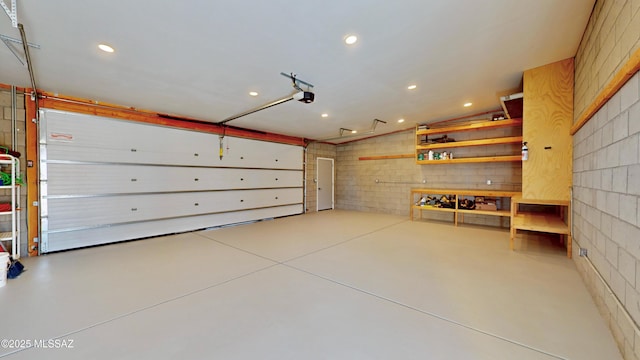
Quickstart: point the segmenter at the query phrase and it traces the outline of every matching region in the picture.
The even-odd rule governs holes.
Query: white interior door
[[[317,158],[317,211],[325,210],[334,208],[334,159],[326,158]]]

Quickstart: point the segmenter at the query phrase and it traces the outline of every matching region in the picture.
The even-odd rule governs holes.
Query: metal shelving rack
[[[17,181],[18,176],[17,175],[20,168],[19,159],[8,154],[2,154],[0,157],[0,166],[3,167],[7,165],[10,167],[10,183],[0,185],[0,188],[4,197],[9,196],[10,198],[8,202],[10,206],[10,210],[6,211],[0,211],[0,219],[10,215],[11,219],[11,230],[0,232],[0,244],[2,245],[3,251],[6,249],[5,242],[11,241],[11,255],[14,260],[20,259],[20,249],[21,245],[20,238],[20,187]],[[5,194],[4,191],[9,191],[11,194]]]

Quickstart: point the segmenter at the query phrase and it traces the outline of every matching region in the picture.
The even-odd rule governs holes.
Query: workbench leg
[[[510,250],[514,250],[514,240],[516,235],[516,231],[518,231],[512,226],[510,230]]]
[[[413,221],[414,217],[413,211],[414,201],[414,195],[413,190],[410,194],[410,203],[409,201],[410,209],[410,220]]]
[[[517,231],[514,225],[514,221],[516,214],[517,216],[518,204],[513,199],[510,199],[510,250],[514,251],[514,242]]]
[[[570,260],[572,257],[572,227],[571,220],[572,214],[571,203],[568,204],[566,211],[566,222],[569,230],[567,236],[567,255]],[[565,214],[564,210],[562,214]]]

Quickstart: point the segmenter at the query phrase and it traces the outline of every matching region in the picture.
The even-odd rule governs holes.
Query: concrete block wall
[[[8,147],[22,154],[20,161],[22,178],[26,184],[25,170],[26,152],[25,121],[25,107],[24,94],[17,92],[16,101],[16,119],[17,133],[16,144],[12,144],[12,123],[11,119],[12,107],[11,91],[0,89],[0,108],[2,116],[0,119],[0,145]],[[26,212],[20,213],[21,219],[21,232],[22,244],[21,253],[24,257],[28,254],[27,249],[28,248],[27,239]],[[11,226],[9,218],[5,216],[0,217],[0,231],[9,231]],[[26,186],[21,187],[21,208],[26,210]],[[8,201],[9,197],[0,195],[0,201]],[[10,245],[10,242],[4,242],[5,246]]]
[[[337,145],[337,163],[336,174],[337,178],[336,197],[336,207],[343,209],[400,214],[407,214],[409,194],[406,190],[411,183],[414,187],[420,185],[422,178],[413,159],[397,159],[361,161],[357,158],[364,156],[370,156],[415,153],[413,132],[407,131],[405,132]]]
[[[607,320],[620,347],[625,353],[625,359],[640,359],[640,334],[635,334],[634,325],[640,322],[640,210],[640,113],[640,73],[636,75],[574,136],[574,237],[579,246],[587,249],[589,258],[599,275],[583,260],[575,260],[595,295],[596,302]]]
[[[638,12],[640,8],[640,0],[597,0],[592,14],[575,57],[575,76],[574,115],[576,119],[593,101],[602,88],[608,84],[615,74],[640,46],[640,16]]]
[[[574,135],[573,190],[573,210],[574,260],[604,318],[607,322],[625,359],[640,359],[640,333],[637,325],[640,321],[640,98],[640,75],[636,74]],[[598,0],[576,55],[575,92],[575,116],[576,120],[628,60],[631,54],[640,47],[640,0]],[[576,255],[580,246],[587,249],[588,255],[585,259]]]
[[[336,192],[337,208],[373,212],[387,213],[408,216],[411,202],[410,195],[411,188],[478,189],[520,191],[522,174],[520,162],[417,165],[414,158],[376,160],[359,160],[359,157],[404,154],[415,154],[415,132],[413,128],[404,132],[396,133],[338,145],[336,166],[337,182]],[[516,144],[462,149],[452,149],[455,157],[476,156],[487,156],[492,154],[519,153],[520,146]],[[471,138],[484,138],[506,136],[521,132],[520,128],[509,128],[449,134],[456,140],[460,141]],[[498,217],[465,215],[465,223],[472,223],[497,226],[505,226]],[[452,221],[454,215],[445,213],[424,211],[423,218],[437,220]],[[505,201],[503,206],[508,209],[510,205]],[[492,185],[486,185],[487,180],[492,180]]]
[[[316,183],[315,179],[317,179],[317,157],[334,159],[334,168],[336,165],[335,161],[336,157],[336,146],[332,144],[322,143],[310,143],[306,149],[306,156],[305,160],[306,166],[305,183],[306,187],[306,212],[313,212],[317,211],[317,198]]]

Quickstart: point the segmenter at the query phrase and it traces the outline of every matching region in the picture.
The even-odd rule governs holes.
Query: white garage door
[[[255,220],[303,213],[303,147],[297,146],[231,137],[224,138],[225,156],[219,159],[219,135],[88,115],[43,109],[40,114],[40,172],[41,242],[40,251],[44,253]]]

